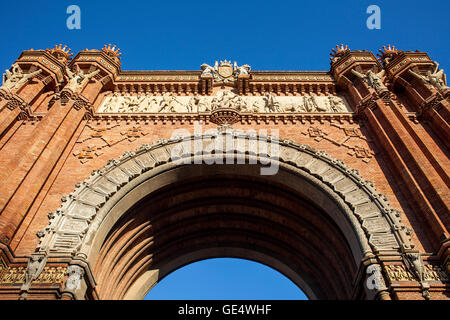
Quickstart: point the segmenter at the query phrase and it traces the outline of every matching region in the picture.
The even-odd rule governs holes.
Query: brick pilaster
[[[332,63],[332,71],[340,87],[346,90],[355,104],[355,109],[361,117],[366,119],[377,143],[385,151],[393,173],[400,178],[399,183],[406,195],[416,202],[414,209],[417,215],[421,215],[429,224],[433,232],[432,237],[437,243],[444,238],[448,238],[448,231],[450,227],[449,204],[447,195],[448,187],[448,178],[445,172],[445,164],[434,154],[424,148],[420,133],[415,129],[407,118],[405,114],[391,98],[392,93],[387,90],[377,90],[355,75],[351,70],[356,70],[361,74],[366,74],[370,69],[377,73],[384,70],[372,53],[364,51],[348,51]],[[392,86],[386,80],[385,84],[392,90]]]
[[[19,153],[12,157],[0,174],[0,210],[1,214],[0,225],[1,238],[4,242],[9,243],[26,215],[47,179],[63,153],[68,143],[86,115],[92,114],[92,104],[105,84],[112,78],[111,67],[103,65],[108,61],[108,57],[102,52],[88,52],[87,58],[81,52],[71,64],[75,67],[84,70],[85,74],[93,70],[99,70],[96,77],[91,79],[84,88],[78,88],[76,93],[69,89],[64,89],[55,97],[56,102],[35,129],[32,137],[21,146]]]

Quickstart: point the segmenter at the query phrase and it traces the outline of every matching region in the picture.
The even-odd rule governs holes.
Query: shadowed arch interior
[[[304,197],[311,189],[300,192],[279,181],[254,174],[258,170],[258,166],[221,165],[217,166],[193,165],[176,169],[170,173],[176,176],[180,174],[184,177],[157,189],[144,197],[116,221],[98,247],[98,257],[93,271],[98,283],[97,292],[103,299],[141,298],[158,281],[174,270],[193,262],[209,258],[228,257],[250,259],[267,265],[281,272],[299,286],[309,298],[326,299],[349,299],[362,292],[354,292],[353,285],[357,278],[359,265],[341,228],[331,219],[329,214]],[[300,179],[286,173],[285,179]],[[339,210],[337,205],[333,210]]]

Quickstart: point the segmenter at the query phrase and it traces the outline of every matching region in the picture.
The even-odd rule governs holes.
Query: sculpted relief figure
[[[206,99],[200,99],[197,105],[197,111],[200,112],[206,112],[211,111],[210,105]]]
[[[178,98],[176,98],[172,93],[167,92],[163,94],[162,102],[161,100],[160,105],[158,112],[172,112],[170,113],[179,112],[186,112],[188,107],[176,99]]]
[[[362,74],[354,70],[351,70],[353,74],[367,82],[369,86],[376,90],[376,92],[380,92],[388,89],[386,87],[383,83],[383,81],[385,77],[385,69],[378,73],[374,73],[371,69],[366,74]]]
[[[197,96],[193,96],[195,97],[191,97],[187,105],[187,111],[190,112],[194,112],[198,110],[198,105],[200,101],[200,98]]]
[[[235,100],[234,100],[236,96],[235,94],[229,91],[221,91],[223,92],[219,92],[216,98],[213,98],[211,105],[213,110],[220,108],[231,108],[235,109]]]
[[[148,113],[152,113],[157,112],[158,108],[158,102],[155,97],[144,96],[143,101],[140,103],[139,108],[139,112]]]
[[[313,103],[314,106],[316,107],[315,112],[329,112],[330,110],[329,105],[323,100],[318,101],[315,94],[313,92],[311,95],[311,99]]]
[[[210,111],[210,108],[207,100],[203,98],[203,99],[198,96],[193,96],[195,97],[191,97],[186,107],[187,108],[187,112],[205,112]]]
[[[70,89],[74,92],[78,91],[78,90],[83,88],[89,81],[90,79],[100,73],[100,70],[97,70],[89,74],[85,74],[83,70],[81,70],[77,65],[75,73],[74,71],[73,73],[68,67],[66,67],[66,71],[69,79],[66,88]]]
[[[163,94],[163,98],[161,102],[160,103],[160,107],[158,111],[159,112],[175,112],[175,107],[176,99],[171,93],[167,93],[167,92]]]
[[[216,61],[214,67],[212,67],[209,65],[205,63],[201,65],[202,73],[202,75],[211,75],[215,74],[218,69],[219,66],[218,61]]]
[[[435,67],[433,71],[428,70],[425,76],[419,74],[411,70],[408,72],[425,83],[432,86],[440,91],[441,91],[450,87],[445,85],[444,80],[445,76],[444,73],[444,69],[439,70],[439,64],[436,62],[434,62]]]
[[[332,112],[346,112],[348,111],[342,99],[336,96],[328,96],[328,99],[330,106]]]
[[[243,66],[238,66],[236,62],[234,64],[234,68],[237,73],[237,74],[242,75],[247,75],[249,74],[251,69],[250,65],[246,64],[242,65]]]
[[[264,97],[265,99],[266,104],[265,105],[265,111],[268,112],[283,112],[280,103],[275,99],[274,95],[270,94],[271,93],[266,93]]]
[[[315,96],[304,96],[303,99],[304,104],[304,108],[306,112],[315,112],[319,110],[319,108]]]
[[[34,77],[42,72],[42,70],[39,70],[29,74],[25,74],[19,65],[15,64],[12,67],[12,71],[6,70],[4,74],[3,75],[3,84],[0,88],[8,91],[19,88],[19,86],[20,86],[25,83],[30,79]]]
[[[272,93],[266,93],[262,96],[242,96],[228,90],[218,92],[216,96],[177,96],[172,93],[166,92],[163,96],[143,95],[126,95],[116,92],[106,98],[100,112],[111,113],[185,113],[208,112],[218,109],[233,109],[245,113],[306,113],[329,112],[348,112],[347,107],[343,99],[337,96],[332,95],[326,96],[318,96],[314,94],[297,97],[293,96],[277,96]]]
[[[127,96],[129,97],[125,97],[124,99],[125,104],[127,104],[129,112],[136,112],[140,111],[141,107],[141,105],[144,101],[146,98],[145,96],[139,97],[141,96]]]
[[[114,92],[112,96],[113,97],[108,98],[103,109],[103,112],[108,113],[115,112],[118,105],[119,105],[120,97],[118,93],[116,92]]]
[[[29,259],[25,275],[25,281],[21,289],[23,291],[27,291],[30,287],[33,281],[37,279],[40,274],[43,270],[45,266],[47,259],[44,255],[37,255],[33,254]]]

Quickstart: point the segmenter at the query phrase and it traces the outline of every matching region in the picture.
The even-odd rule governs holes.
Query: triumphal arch
[[[450,264],[449,165],[449,117],[450,93],[443,70],[425,52],[400,50],[387,45],[378,54],[339,46],[332,50],[330,71],[256,71],[249,65],[226,60],[201,64],[196,71],[122,71],[119,50],[109,45],[100,50],[84,50],[75,55],[61,45],[52,49],[24,51],[4,75],[0,94],[0,299],[141,299],[161,278],[187,264],[207,258],[232,257],[254,260],[278,270],[293,281],[312,299],[449,299]]]

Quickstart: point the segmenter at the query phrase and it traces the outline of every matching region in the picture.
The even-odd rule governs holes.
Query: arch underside
[[[158,281],[171,272],[189,263],[209,258],[230,257],[249,259],[263,263],[283,273],[301,288],[310,298],[327,299],[364,298],[358,286],[362,258],[381,252],[399,253],[401,249],[411,247],[398,218],[398,212],[390,208],[385,197],[376,192],[372,184],[360,177],[359,173],[346,167],[343,163],[307,146],[300,146],[288,141],[279,141],[280,152],[275,160],[269,146],[253,153],[227,149],[223,154],[208,155],[209,159],[228,157],[248,159],[265,156],[280,167],[276,175],[261,176],[261,165],[192,164],[173,160],[174,149],[182,147],[190,139],[165,141],[126,154],[117,161],[111,161],[103,170],[97,171],[85,182],[77,185],[76,191],[64,200],[62,208],[51,215],[50,231],[41,240],[38,250],[51,256],[72,255],[87,261],[97,284],[96,290],[100,297],[106,299],[139,298]],[[58,244],[72,236],[74,244],[69,248]],[[78,234],[66,226],[84,225]],[[193,153],[184,159],[207,158]],[[235,139],[242,139],[248,141],[249,137],[242,136]]]
[[[144,272],[150,269],[158,270],[159,279],[182,266],[195,261],[224,256],[256,260],[289,275],[301,287],[310,282],[309,296],[321,298],[340,297],[351,297],[351,287],[347,285],[353,283],[358,268],[345,239],[336,225],[316,208],[301,200],[297,194],[289,190],[282,190],[280,186],[254,181],[235,175],[216,175],[212,177],[196,177],[160,189],[129,210],[114,226],[113,230],[106,238],[101,248],[94,272],[100,284],[98,291],[106,294],[104,298],[123,298],[127,289]],[[324,279],[336,279],[331,284]]]

